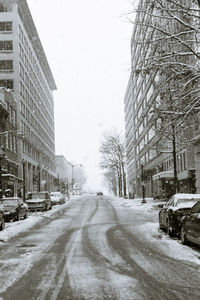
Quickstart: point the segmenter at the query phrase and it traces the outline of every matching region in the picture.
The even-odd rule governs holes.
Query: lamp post
[[[144,167],[142,163],[141,166],[141,172],[142,186],[142,202],[140,203],[146,203],[145,194],[145,189],[144,174]]]
[[[3,179],[2,172],[3,160],[5,156],[5,153],[3,147],[1,147],[0,150],[0,199],[2,199],[3,195]]]
[[[25,161],[26,160],[22,159],[22,164],[23,178],[23,201],[25,201],[25,189],[26,181],[25,183],[26,178],[25,169]]]

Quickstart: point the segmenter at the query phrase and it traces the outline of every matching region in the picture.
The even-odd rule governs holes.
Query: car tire
[[[0,228],[0,230],[3,230],[5,227],[5,222],[3,217],[2,222]]]
[[[188,244],[188,239],[187,241],[185,230],[183,225],[181,228],[181,232],[180,236],[182,244],[185,244],[183,245]]]
[[[159,229],[163,230],[163,227],[161,223],[160,216],[159,217]]]
[[[18,212],[14,220],[17,221],[19,221],[20,220],[20,216],[19,212]]]
[[[174,235],[174,231],[171,225],[169,219],[167,222],[167,234],[171,237],[175,236]]]

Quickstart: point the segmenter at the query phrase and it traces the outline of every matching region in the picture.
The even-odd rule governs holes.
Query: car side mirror
[[[159,208],[163,208],[164,206],[164,204],[159,204],[158,206]]]

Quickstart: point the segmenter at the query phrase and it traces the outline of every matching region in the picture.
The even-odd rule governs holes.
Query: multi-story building
[[[127,171],[127,183],[128,193],[130,198],[134,197],[136,180],[135,156],[134,141],[134,128],[133,107],[133,96],[132,98],[133,82],[132,77],[130,76],[127,87],[124,99],[124,105],[125,125],[125,139],[126,143]]]
[[[138,9],[131,39],[131,55],[132,71],[125,97],[125,113],[127,158],[129,190],[130,188],[130,183],[135,181],[135,185],[132,185],[133,193],[138,196],[142,196],[144,185],[146,196],[165,197],[174,192],[174,159],[171,144],[167,146],[167,142],[161,143],[162,136],[156,132],[154,112],[158,105],[162,105],[162,100],[160,95],[157,91],[160,80],[160,76],[156,68],[152,69],[147,72],[142,72],[138,71],[138,62],[146,62],[152,54],[151,42],[146,43],[143,41],[152,41],[153,26],[141,26],[141,24],[150,24],[147,18],[151,19],[153,14],[145,14],[145,8],[142,9]],[[178,180],[181,192],[195,192],[194,169],[195,171],[194,146],[190,144],[185,144],[176,148],[176,164]],[[149,2],[145,0],[139,0],[139,7],[145,6]],[[136,162],[133,165],[133,156]]]
[[[53,162],[55,157],[54,117],[54,106],[53,91],[57,88],[39,37],[28,6],[26,0],[0,0],[0,86],[4,86],[12,91],[17,103],[17,123],[21,139],[18,138],[18,151],[21,177],[25,177],[25,191],[46,189],[51,190],[54,180],[55,171]],[[23,169],[26,174],[23,175]]]
[[[17,129],[17,118],[16,120],[17,112],[17,103],[13,96],[12,91],[2,87],[0,89],[0,147],[1,151],[0,166],[1,171],[0,172],[0,188],[3,196],[8,189],[11,196],[16,196],[20,192],[20,188],[22,185],[22,178],[18,177],[18,173],[19,165],[18,161],[17,144],[17,135],[16,137]]]

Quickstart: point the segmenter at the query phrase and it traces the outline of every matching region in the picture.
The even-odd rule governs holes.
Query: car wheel
[[[19,221],[20,220],[20,216],[19,212],[18,212],[14,220],[17,221]]]
[[[187,241],[185,230],[183,225],[181,229],[181,235],[180,233],[181,238],[181,242],[184,244],[187,244],[188,243],[188,239]]]
[[[163,227],[161,223],[160,216],[159,217],[159,229],[163,230]]]
[[[3,217],[2,222],[0,228],[0,230],[3,230],[5,227],[5,222]]]
[[[167,234],[171,237],[175,236],[174,235],[174,231],[171,225],[169,219],[167,222]]]

